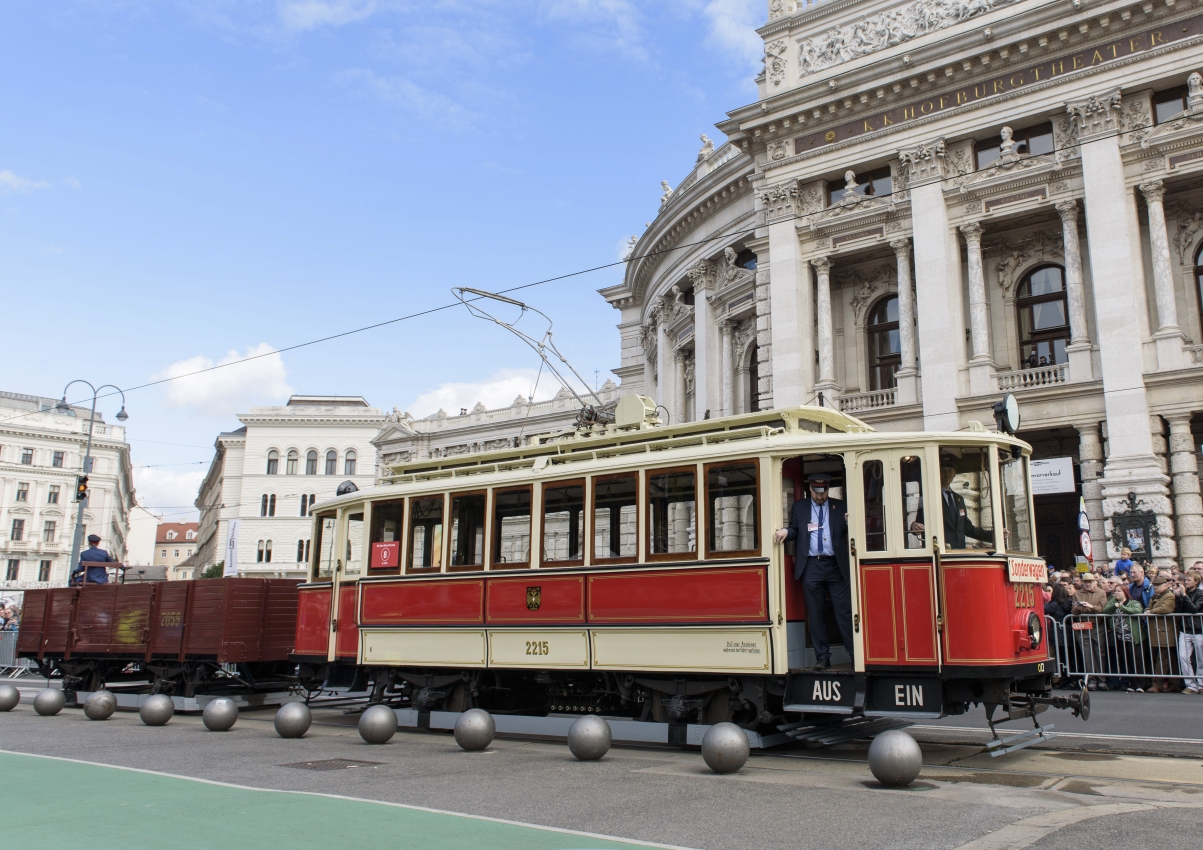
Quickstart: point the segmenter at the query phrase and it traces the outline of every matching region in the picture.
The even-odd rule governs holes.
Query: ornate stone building
[[[633,246],[624,281],[600,293],[621,313],[621,391],[650,394],[678,420],[822,400],[883,429],[953,430],[992,419],[992,405],[1009,391],[1021,402],[1024,437],[1067,485],[1050,486],[1036,499],[1041,552],[1059,567],[1071,563],[1078,550],[1078,496],[1084,497],[1094,555],[1114,559],[1125,542],[1162,564],[1203,559],[1203,515],[1196,464],[1203,397],[1203,52],[1203,8],[1200,3],[1009,0],[768,1],[758,99],[718,124],[728,143],[703,148],[691,173],[674,189],[665,184],[659,214]]]

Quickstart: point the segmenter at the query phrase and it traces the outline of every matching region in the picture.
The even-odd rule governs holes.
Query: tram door
[[[357,583],[363,571],[365,553],[364,549],[365,505],[359,504],[339,510],[337,531],[334,540],[335,565],[331,603],[331,620],[330,639],[327,658],[331,661],[356,662],[358,652]]]
[[[924,503],[929,458],[922,449],[893,449],[859,453],[850,475],[856,483],[850,530],[855,544],[853,562],[858,580],[857,613],[854,624],[866,669],[875,666],[936,666],[940,664],[937,631],[938,598],[932,535],[925,520]],[[939,533],[939,507],[934,513],[938,523],[931,527]]]

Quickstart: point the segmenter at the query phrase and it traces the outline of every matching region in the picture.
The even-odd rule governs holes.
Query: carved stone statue
[[[707,159],[714,153],[715,149],[713,141],[709,139],[705,133],[699,137],[703,144],[698,154],[696,162],[700,163]]]
[[[622,259],[627,261],[634,254],[635,248],[638,241],[638,236],[630,236],[627,241],[626,246],[626,250],[624,251]]]
[[[844,177],[846,182],[843,196],[840,201],[847,203],[852,203],[857,202],[860,198],[856,190],[861,186],[856,180],[855,172],[851,170],[846,170]]]
[[[661,198],[661,207],[666,206],[674,191],[667,181],[661,180],[661,187],[663,191]]]
[[[1198,72],[1193,72],[1188,76],[1187,83],[1188,92],[1187,101],[1187,105],[1188,109],[1193,115],[1203,110],[1203,76]]]

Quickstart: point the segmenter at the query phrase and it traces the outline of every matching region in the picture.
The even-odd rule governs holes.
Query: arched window
[[[272,562],[272,540],[266,540],[265,549],[265,554],[264,561],[268,563]]]
[[[261,501],[261,517],[266,517],[268,509],[269,498],[267,494],[263,494]]]
[[[1068,359],[1065,349],[1070,336],[1063,268],[1049,264],[1029,272],[1022,280],[1016,292],[1022,367],[1031,368],[1066,363]]]
[[[335,450],[330,450],[326,453],[325,462],[325,475],[337,475],[337,454]]]
[[[300,516],[307,516],[308,512],[308,494],[302,494],[301,498],[300,509]]]
[[[1200,306],[1201,314],[1203,314],[1203,243],[1194,257],[1194,273],[1196,281],[1197,294],[1200,300]]]
[[[265,541],[261,539],[258,541],[257,548],[257,553],[256,562],[263,562],[265,553]]]
[[[316,503],[316,494],[312,493],[309,496],[309,511],[307,515],[312,516],[313,507]]]
[[[348,450],[345,455],[344,470],[344,474],[348,476],[352,476],[356,475],[356,467],[357,455],[354,450]]]
[[[267,516],[271,517],[275,517],[276,505],[276,495],[272,494],[269,499],[268,509]]]
[[[275,450],[271,450],[268,454],[266,475],[274,475],[278,474],[279,453]]]
[[[297,541],[296,561],[300,563],[304,562],[304,551],[305,547],[303,538]]]
[[[318,454],[316,450],[308,450],[306,457],[306,464],[305,475],[316,475],[317,473]]]
[[[308,563],[310,558],[310,540],[305,540],[304,555],[303,561]]]
[[[298,465],[299,455],[296,450],[289,450],[287,455],[286,474],[291,475],[296,475],[298,471]]]
[[[894,295],[879,300],[870,311],[866,321],[866,331],[868,348],[869,380],[870,391],[889,389],[896,386],[895,375],[901,363],[898,300]]]

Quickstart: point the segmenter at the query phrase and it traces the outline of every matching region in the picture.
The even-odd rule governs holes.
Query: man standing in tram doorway
[[[809,632],[816,657],[816,669],[825,670],[831,667],[831,655],[826,622],[826,602],[830,598],[844,646],[851,657],[853,650],[847,512],[846,502],[829,498],[831,477],[823,472],[808,476],[809,496],[794,503],[788,527],[775,531],[774,540],[779,544],[787,540],[798,541],[795,558],[794,579],[801,581],[806,607]],[[804,539],[800,533],[804,528],[807,533]]]

